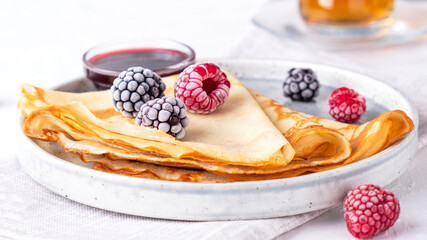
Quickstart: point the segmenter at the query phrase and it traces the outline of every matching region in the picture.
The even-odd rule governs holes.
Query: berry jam
[[[88,60],[89,66],[85,66],[86,76],[94,82],[98,89],[105,89],[109,88],[114,80],[120,72],[134,66],[140,66],[151,69],[163,77],[179,73],[186,67],[194,62],[185,63],[191,56],[180,51],[170,49],[154,48],[133,48],[129,49],[122,49],[99,54],[94,56]]]

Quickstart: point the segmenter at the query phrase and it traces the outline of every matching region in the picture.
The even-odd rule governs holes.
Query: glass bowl
[[[83,58],[84,69],[86,77],[94,83],[99,90],[110,88],[114,80],[120,73],[130,67],[139,66],[153,70],[162,77],[173,75],[179,73],[188,66],[195,63],[195,53],[193,49],[187,45],[173,40],[150,38],[146,38],[138,40],[105,43],[94,47],[84,53]]]

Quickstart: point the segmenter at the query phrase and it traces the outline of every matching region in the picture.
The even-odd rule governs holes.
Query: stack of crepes
[[[186,129],[186,136],[181,141],[159,130],[134,125],[134,119],[124,117],[112,107],[110,90],[104,91],[81,93],[71,93],[40,89],[29,85],[22,85],[22,95],[18,106],[24,117],[23,130],[26,135],[38,139],[56,142],[66,151],[80,154],[82,161],[94,163],[94,169],[102,171],[138,177],[176,181],[201,182],[223,182],[261,180],[291,177],[336,168],[371,156],[383,150],[408,134],[415,127],[412,121],[404,112],[397,110],[383,113],[375,119],[362,125],[349,125],[293,111],[267,97],[246,88],[234,77],[228,74],[231,85],[229,97],[225,104],[211,114],[204,115],[188,113],[190,124]],[[173,96],[173,87],[177,76],[163,78],[167,86],[165,94]]]

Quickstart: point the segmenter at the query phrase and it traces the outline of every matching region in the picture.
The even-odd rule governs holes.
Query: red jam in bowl
[[[195,53],[191,48],[183,44],[167,40],[151,40],[151,42],[144,42],[129,44],[119,44],[115,46],[114,44],[101,46],[96,47],[86,52],[84,56],[84,62],[86,77],[91,80],[99,90],[110,88],[111,84],[121,71],[123,71],[130,67],[139,66],[151,69],[163,77],[179,73],[188,66],[195,62]]]

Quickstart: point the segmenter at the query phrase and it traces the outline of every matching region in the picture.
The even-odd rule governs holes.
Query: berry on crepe
[[[226,74],[220,70],[220,68],[214,64],[210,63],[205,63],[203,64],[197,64],[187,67],[180,75],[175,84],[175,96],[183,101],[189,111],[197,113],[206,114],[212,112],[225,103],[228,97],[230,89],[230,82],[227,78]]]

